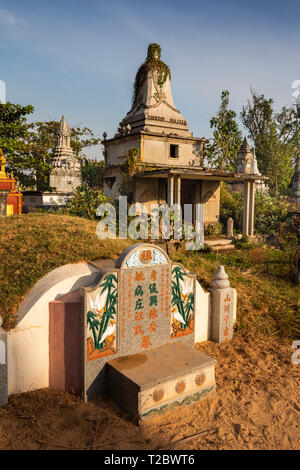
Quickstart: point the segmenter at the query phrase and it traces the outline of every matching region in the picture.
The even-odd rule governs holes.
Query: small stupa
[[[237,156],[237,173],[241,173],[253,175],[261,175],[260,170],[259,172],[257,160],[255,152],[255,147],[251,150],[246,137],[245,137]],[[256,181],[255,186],[257,190],[264,192],[266,188],[264,183],[262,179],[261,181]]]
[[[71,130],[64,116],[62,116],[57,133],[56,143],[53,149],[53,162],[52,160],[53,169],[50,175],[50,186],[58,193],[70,193],[81,184],[81,177],[80,164],[76,158],[71,147]]]

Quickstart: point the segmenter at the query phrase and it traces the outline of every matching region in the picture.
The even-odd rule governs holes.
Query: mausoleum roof
[[[140,177],[158,177],[163,178],[173,174],[174,175],[179,175],[183,178],[190,179],[208,180],[231,181],[258,180],[267,180],[268,178],[264,176],[260,175],[249,174],[243,173],[236,173],[222,170],[203,167],[203,168],[187,166],[173,168],[165,166],[167,167],[154,168],[150,170],[141,171],[136,173],[135,176]]]

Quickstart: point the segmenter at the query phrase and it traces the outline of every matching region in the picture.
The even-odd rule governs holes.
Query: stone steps
[[[205,240],[205,245],[206,245],[213,250],[211,251],[227,250],[231,250],[235,248],[235,245],[233,244],[231,239],[218,239],[216,240]]]
[[[224,245],[215,245],[211,247],[212,251],[227,250],[231,250],[235,248],[235,245],[231,243],[232,244]]]

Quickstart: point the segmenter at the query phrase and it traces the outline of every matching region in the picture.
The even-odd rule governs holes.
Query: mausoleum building
[[[133,179],[133,194],[134,202],[144,203],[149,211],[152,204],[193,204],[195,208],[202,204],[204,210],[197,212],[196,208],[194,214],[204,213],[204,225],[218,223],[220,200],[220,182],[247,182],[250,192],[250,186],[254,188],[255,180],[264,178],[251,169],[235,173],[204,167],[204,148],[206,139],[193,136],[187,121],[175,105],[172,97],[170,68],[160,58],[161,52],[160,45],[150,43],[146,60],[139,69],[136,75],[131,109],[121,121],[117,132],[113,138],[108,138],[105,132],[103,142],[106,167],[106,172],[104,180],[104,193],[113,199],[117,199],[120,193],[120,187],[123,178],[122,167],[131,148],[138,149],[138,167]],[[250,236],[253,232],[248,224],[243,231]],[[246,218],[250,218],[251,207],[246,207]]]

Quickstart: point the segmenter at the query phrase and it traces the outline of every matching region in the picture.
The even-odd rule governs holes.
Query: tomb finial
[[[219,265],[213,279],[212,283],[212,287],[220,289],[222,289],[230,287],[230,282],[229,282],[227,273],[226,273],[223,265]]]

